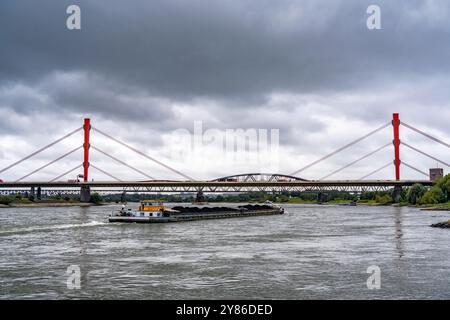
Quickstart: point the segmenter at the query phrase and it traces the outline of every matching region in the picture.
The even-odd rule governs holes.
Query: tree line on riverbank
[[[0,205],[22,204],[26,204],[39,203],[43,204],[48,203],[75,203],[80,202],[80,197],[76,195],[64,195],[58,194],[51,196],[44,196],[40,198],[34,196],[27,193],[17,193],[19,194],[12,195],[0,196]],[[96,204],[101,203],[104,199],[97,193],[92,193],[90,202]]]
[[[327,192],[325,198],[317,192],[288,192],[276,193],[254,192],[239,194],[218,194],[204,195],[206,202],[259,202],[270,201],[280,203],[306,203],[327,202],[331,203],[350,202],[355,202],[371,204],[380,204],[385,205],[394,203],[393,195],[394,189],[384,192],[365,192],[358,194],[347,192]],[[420,184],[416,184],[408,188],[403,188],[400,197],[400,203],[414,205],[431,205],[446,204],[450,207],[449,201],[450,187],[450,173],[446,176],[435,181],[431,187],[427,187]],[[102,196],[96,193],[92,193],[91,198],[91,203],[110,202],[138,202],[145,199],[152,200],[159,200],[176,203],[183,202],[195,202],[195,195],[169,195],[155,194],[151,195],[133,194],[114,194]],[[11,196],[0,196],[0,204],[35,202],[37,199],[26,194],[20,194]],[[56,195],[43,199],[39,199],[40,202],[46,201],[53,202],[78,202],[80,197],[73,195],[68,196]]]
[[[409,188],[406,194],[406,199],[409,203],[414,204],[434,204],[445,203],[449,202],[450,186],[450,173],[444,177],[439,179],[434,182],[432,187],[427,188],[420,184],[416,184]]]
[[[205,202],[229,202],[233,203],[270,201],[280,203],[314,203],[321,202],[321,195],[317,192],[288,192],[276,193],[254,192],[239,194],[208,194],[204,195]],[[401,204],[420,205],[431,205],[448,203],[450,191],[450,173],[444,177],[434,182],[433,187],[427,187],[420,184],[416,184],[410,187],[402,189],[399,201]],[[325,201],[330,203],[353,202],[372,204],[380,204],[385,205],[394,203],[393,189],[388,191],[372,192],[365,192],[358,194],[347,192],[326,192]],[[134,202],[138,202],[144,199],[176,203],[181,202],[195,202],[195,195],[171,195],[155,194],[151,195],[133,194],[124,195],[119,194],[103,196],[103,200],[111,202],[119,202],[123,201]]]

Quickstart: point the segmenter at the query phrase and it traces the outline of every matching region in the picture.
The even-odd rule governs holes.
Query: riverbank
[[[0,208],[21,208],[48,207],[74,207],[72,206],[86,207],[102,205],[102,204],[87,203],[79,202],[35,202],[23,203],[17,202],[19,203],[11,203],[7,205],[5,204],[0,204]]]
[[[450,211],[450,202],[446,203],[433,205],[412,205],[406,202],[398,203],[379,203],[374,200],[353,202],[348,200],[333,200],[321,203],[315,201],[303,200],[296,198],[291,201],[285,202],[274,202],[278,204],[296,204],[319,205],[339,205],[343,206],[347,205],[358,206],[383,206],[406,207],[418,208],[423,211]],[[9,204],[0,204],[0,209],[2,208],[43,207],[70,207],[74,206],[85,207],[113,204],[117,202],[86,203],[77,201],[62,201],[54,200],[56,201],[46,200],[33,202],[29,201],[22,201],[18,202],[13,202]],[[261,203],[256,201],[252,201],[248,203]],[[225,203],[235,203],[233,202],[222,202]]]
[[[426,208],[421,208],[421,210],[428,211],[450,211],[450,202],[448,202],[446,203],[438,204],[425,207]]]
[[[275,201],[275,203],[280,204],[299,204],[322,205],[348,205],[371,206],[382,206],[400,205],[402,206],[407,204],[380,203],[373,200],[365,201],[354,201],[343,199],[339,199],[331,200],[319,203],[318,201],[314,200],[305,200],[297,198],[292,198],[288,200],[290,201]]]
[[[346,199],[335,199],[320,203],[315,200],[305,200],[297,197],[293,197],[285,201],[275,201],[275,203],[284,204],[308,204],[312,205],[316,204],[325,205],[346,205],[369,206],[383,206],[406,207],[419,208],[420,210],[429,211],[450,211],[450,202],[445,203],[433,204],[429,204],[415,205],[408,202],[400,202],[396,203],[390,202],[379,202],[375,200],[363,200],[353,201]]]

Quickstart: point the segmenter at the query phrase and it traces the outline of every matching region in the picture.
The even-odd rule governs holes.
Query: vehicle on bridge
[[[120,211],[112,213],[108,218],[109,222],[145,223],[164,223],[209,219],[232,218],[254,216],[284,214],[284,208],[276,206],[269,201],[261,205],[251,205],[251,204],[235,207],[207,207],[199,208],[195,206],[176,206],[172,208],[168,208],[161,202],[154,202],[147,200],[141,201],[138,210],[126,209],[124,204]]]
[[[239,181],[238,178],[221,178],[216,181],[223,182],[237,182]]]

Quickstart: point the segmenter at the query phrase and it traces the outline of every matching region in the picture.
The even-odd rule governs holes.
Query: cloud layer
[[[182,128],[193,131],[194,121],[203,121],[204,127],[222,130],[242,128],[280,129],[280,157],[278,172],[289,173],[390,120],[392,112],[400,112],[402,120],[420,127],[449,142],[450,86],[450,4],[446,1],[378,1],[382,15],[382,30],[366,29],[366,9],[373,1],[252,0],[236,1],[175,0],[135,1],[131,4],[121,1],[19,1],[3,0],[0,5],[1,37],[0,64],[0,168],[80,125],[83,117],[90,116],[94,125],[197,178],[208,179],[241,171],[276,170],[262,162],[258,168],[245,161],[219,164],[209,156],[215,152],[212,145],[186,159],[173,158],[173,148],[170,144],[172,131]],[[369,141],[304,173],[305,178],[317,178],[393,139],[389,129]],[[92,135],[106,149],[159,178],[178,178],[166,170]],[[40,156],[34,162],[4,173],[1,178],[14,179],[63,153],[63,149],[81,143],[79,138]],[[355,169],[338,174],[333,178],[356,178],[392,160],[392,153],[389,149],[358,165]],[[414,134],[403,131],[402,138],[449,162],[448,148],[431,144]],[[65,28],[66,9],[71,3],[81,6],[82,30],[70,31]],[[46,179],[56,175],[80,161],[81,155],[75,155],[63,163],[50,167],[32,179]],[[122,178],[141,178],[98,154],[93,160]],[[404,160],[424,170],[436,163],[405,150]],[[387,169],[373,178],[392,178],[392,169]],[[405,168],[406,179],[422,177]],[[97,179],[107,179],[99,173]]]

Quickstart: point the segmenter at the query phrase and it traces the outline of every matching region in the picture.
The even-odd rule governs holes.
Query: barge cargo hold
[[[232,218],[284,214],[284,209],[273,204],[255,205],[245,205],[234,208],[230,207],[205,207],[201,208],[195,207],[188,207],[176,206],[172,208],[167,208],[161,203],[155,204],[149,201],[142,201],[137,211],[127,210],[123,207],[120,211],[112,213],[109,218],[109,222],[147,223],[164,223],[188,221],[208,219],[215,219]]]

